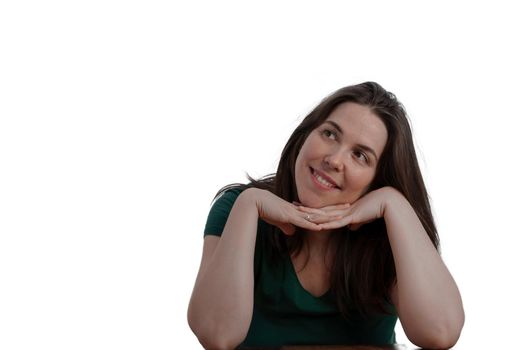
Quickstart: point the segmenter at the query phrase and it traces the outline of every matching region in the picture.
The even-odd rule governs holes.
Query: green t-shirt
[[[309,344],[314,345],[334,345],[363,344],[378,345],[395,343],[394,327],[397,319],[393,305],[389,305],[393,315],[379,315],[363,318],[356,309],[349,320],[345,320],[338,310],[332,294],[328,292],[320,297],[315,297],[303,288],[299,281],[289,255],[276,266],[271,264],[262,245],[262,237],[270,226],[265,222],[259,219],[255,251],[254,268],[254,304],[253,315],[248,333],[241,347],[295,345]],[[241,190],[236,189],[227,191],[216,200],[211,209],[205,226],[204,235],[221,235],[232,207]]]

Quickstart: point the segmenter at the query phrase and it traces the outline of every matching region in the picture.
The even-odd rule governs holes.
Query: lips
[[[337,189],[341,189],[333,179],[323,172],[314,168],[310,167],[310,171],[313,176],[317,175],[321,177],[322,179],[331,184]]]

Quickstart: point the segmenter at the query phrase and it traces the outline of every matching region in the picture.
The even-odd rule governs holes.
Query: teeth
[[[335,186],[327,181],[318,174],[316,173],[314,173],[314,175],[319,182],[324,185],[328,187],[335,187]]]

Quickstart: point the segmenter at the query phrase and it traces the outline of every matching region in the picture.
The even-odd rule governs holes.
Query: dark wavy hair
[[[344,87],[332,93],[310,112],[291,135],[282,152],[277,172],[256,180],[247,175],[250,182],[246,184],[233,184],[223,187],[214,198],[229,189],[238,188],[242,190],[252,187],[268,190],[287,201],[299,201],[294,174],[295,163],[300,150],[309,134],[323,123],[338,105],[345,102],[353,102],[367,107],[382,120],[388,130],[388,139],[376,169],[376,174],[369,187],[368,192],[386,186],[392,186],[404,195],[415,211],[434,246],[439,252],[439,238],[434,221],[426,188],[419,167],[414,147],[410,125],[404,108],[393,93],[387,91],[376,82],[366,82],[361,84]],[[330,279],[330,291],[335,298],[338,308],[344,317],[348,318],[354,308],[364,315],[379,312],[389,314],[390,290],[396,279],[395,267],[384,220],[378,219],[351,232],[345,227],[334,231],[330,238],[337,240],[336,251],[332,265]],[[294,235],[286,236],[277,227],[273,226],[270,232],[264,236],[264,246],[274,262],[286,254],[297,254],[304,246],[304,231],[299,227]]]

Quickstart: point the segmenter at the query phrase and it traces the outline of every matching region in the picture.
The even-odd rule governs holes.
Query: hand
[[[397,191],[390,187],[384,187],[370,192],[352,204],[346,204],[346,208],[334,208],[334,206],[325,207],[317,209],[299,206],[299,210],[305,213],[311,213],[312,217],[310,221],[318,223],[322,230],[335,229],[349,225],[350,230],[356,230],[363,225],[383,217],[386,204],[392,194],[392,190]],[[316,220],[316,215],[323,215],[341,216],[341,218],[322,223]]]
[[[294,235],[297,226],[314,231],[319,231],[322,229],[319,224],[325,223],[334,220],[341,219],[342,217],[331,212],[316,214],[316,219],[314,223],[310,218],[311,214],[299,210],[299,206],[290,203],[275,195],[269,191],[255,188],[251,188],[245,191],[253,199],[258,211],[259,218],[272,225],[276,226],[288,235]]]

